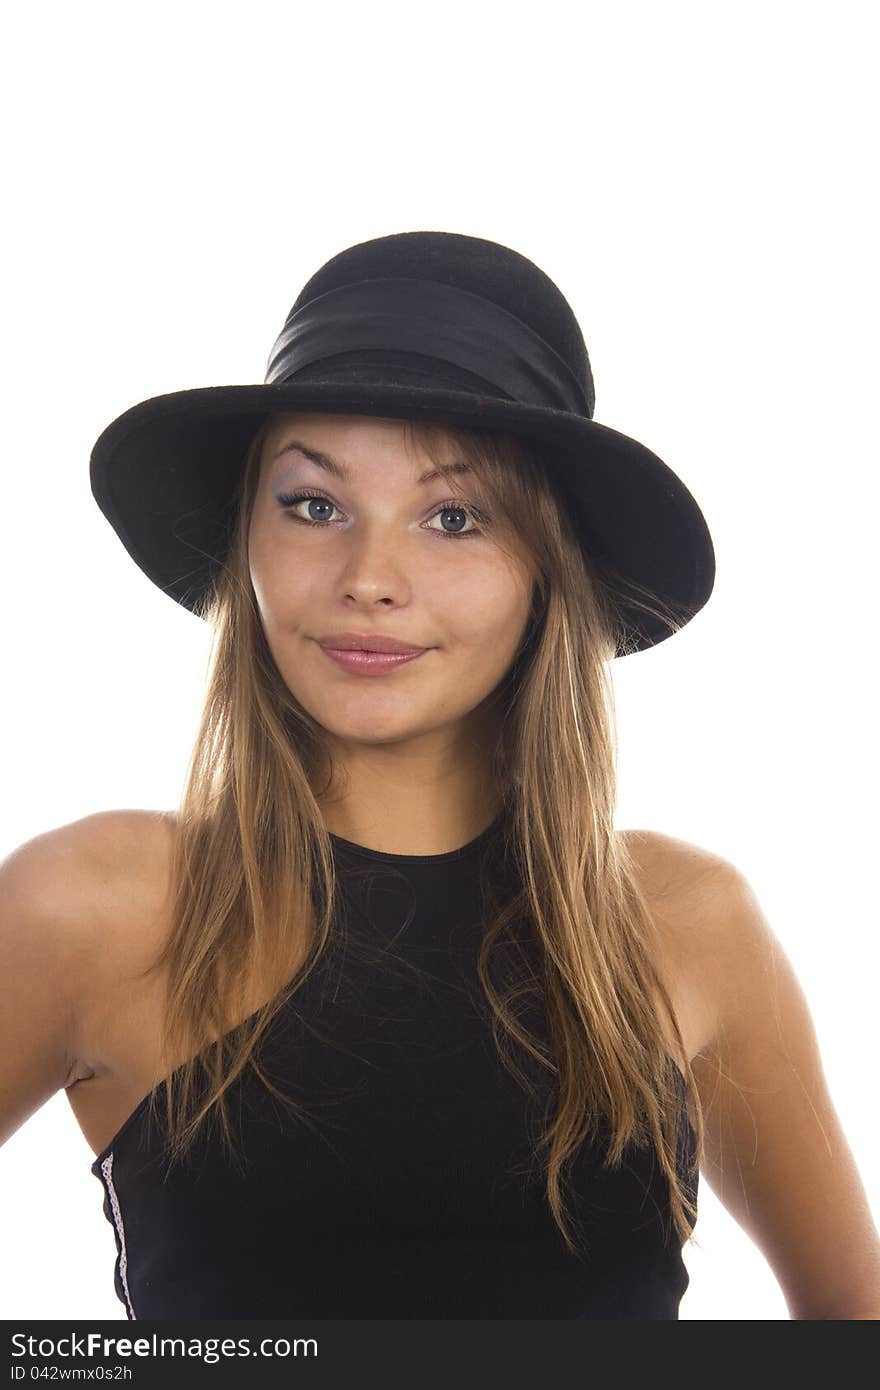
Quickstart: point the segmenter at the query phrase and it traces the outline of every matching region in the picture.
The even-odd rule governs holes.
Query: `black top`
[[[214,1127],[196,1143],[197,1158],[171,1167],[161,1149],[163,1110],[147,1125],[147,1095],[90,1167],[104,1188],[103,1209],[116,1237],[115,1289],[130,1318],[458,1318],[675,1319],[688,1279],[674,1227],[667,1243],[668,1187],[654,1149],[628,1149],[622,1169],[603,1173],[596,1139],[584,1142],[571,1168],[567,1207],[586,1243],[570,1255],[548,1207],[540,1157],[530,1162],[553,1077],[514,1045],[513,1056],[539,1088],[540,1108],[505,1069],[491,1034],[489,1009],[475,967],[483,909],[478,874],[481,853],[498,849],[500,818],[471,843],[451,853],[429,856],[389,855],[331,836],[342,895],[332,938],[315,970],[272,1023],[258,1046],[259,1061],[279,1090],[308,1108],[305,1123],[270,1095],[249,1068],[227,1092],[239,1164],[229,1162]],[[689,1122],[678,1170],[695,1201],[685,1166],[696,1140]],[[526,1021],[542,1035],[544,1011]]]

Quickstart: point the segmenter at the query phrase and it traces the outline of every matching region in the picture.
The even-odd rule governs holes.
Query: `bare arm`
[[[707,1158],[703,1171],[713,1191],[767,1258],[783,1290],[792,1318],[850,1320],[880,1318],[880,1242],[860,1176],[827,1087],[812,1019],[800,984],[748,881],[726,861],[717,872],[706,927],[720,1006],[715,1046],[692,1063],[705,1116]]]
[[[80,822],[41,834],[12,851],[0,865],[0,1144],[4,1144],[32,1114],[67,1084],[77,1062],[75,1048],[78,987],[87,966],[88,933],[83,930],[88,868],[82,853],[83,836]]]

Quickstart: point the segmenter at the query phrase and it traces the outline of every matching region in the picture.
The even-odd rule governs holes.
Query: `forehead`
[[[271,480],[282,475],[296,464],[310,464],[342,482],[353,482],[359,472],[380,463],[386,472],[395,459],[399,461],[401,473],[421,485],[441,475],[435,464],[440,463],[458,473],[472,472],[466,461],[456,457],[451,438],[446,440],[441,425],[432,437],[430,454],[409,435],[406,420],[350,415],[289,414],[274,417],[264,439],[261,458],[261,472]]]

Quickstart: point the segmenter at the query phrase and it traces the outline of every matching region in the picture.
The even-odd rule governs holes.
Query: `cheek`
[[[284,535],[254,527],[249,546],[250,577],[260,612],[267,627],[283,623],[289,624],[299,611],[308,606],[313,592],[321,586],[320,567],[312,557],[308,564],[298,563],[290,547],[284,543]]]
[[[509,569],[495,565],[488,565],[479,572],[462,573],[458,576],[448,576],[433,605],[451,638],[463,645],[478,646],[491,643],[505,649],[517,642],[528,614],[530,599],[529,585]]]

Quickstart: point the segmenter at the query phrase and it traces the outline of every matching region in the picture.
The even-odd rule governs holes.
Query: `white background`
[[[89,493],[89,450],[105,424],[140,399],[193,386],[262,381],[268,352],[304,280],[340,249],[370,237],[420,228],[461,232],[505,242],[538,263],[561,287],[583,326],[597,386],[596,419],[646,442],[691,488],[711,526],[718,564],[714,596],[674,640],[616,663],[622,775],[618,825],[655,828],[724,854],[750,878],[810,1001],[830,1087],[876,1215],[880,1193],[876,1091],[876,671],[877,379],[876,52],[868,3],[703,3],[352,5],[178,3],[19,6],[7,24],[0,97],[5,138],[4,301],[3,633],[1,850],[103,808],[176,806],[202,698],[209,629],[153,586],[130,559]],[[13,1135],[0,1154],[0,1315],[24,1319],[125,1317],[111,1285],[115,1246],[87,1145],[61,1092]],[[682,1319],[786,1319],[786,1303],[768,1263],[703,1183]]]

